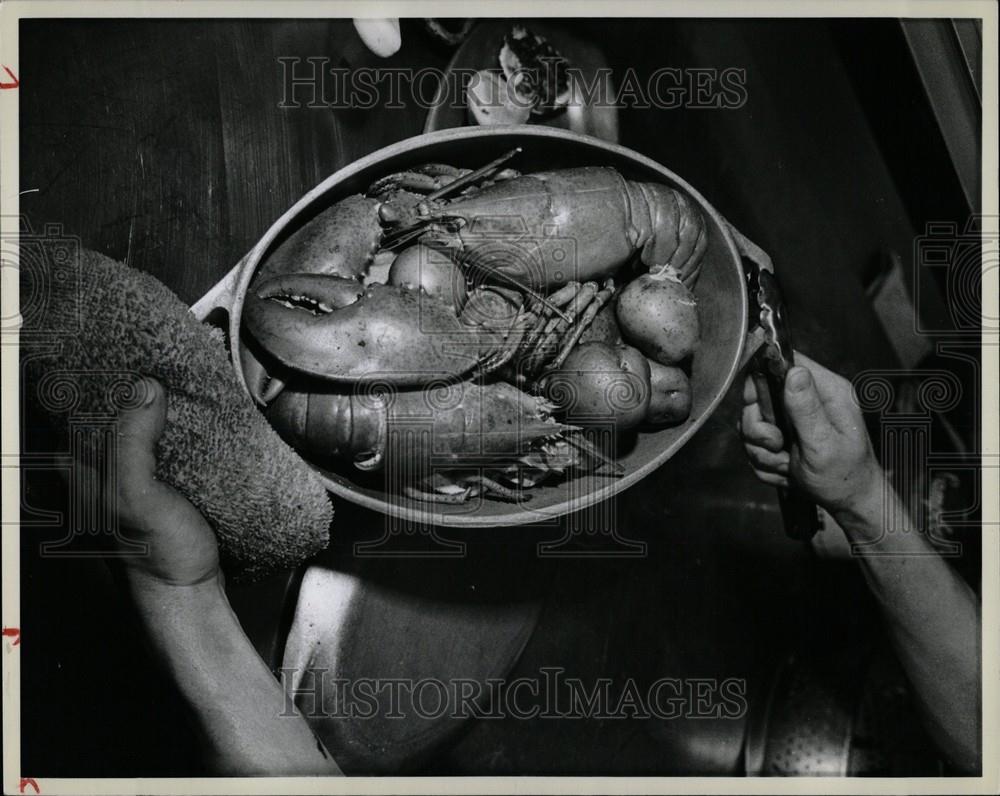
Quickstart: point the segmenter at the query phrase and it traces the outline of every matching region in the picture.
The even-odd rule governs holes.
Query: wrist
[[[886,501],[891,493],[891,488],[881,468],[876,466],[864,479],[864,487],[836,505],[828,508],[829,512],[841,527],[849,533],[871,528],[881,528],[884,518]]]
[[[138,603],[149,603],[154,605],[175,604],[202,604],[221,599],[225,600],[224,584],[221,571],[215,570],[192,582],[177,582],[164,579],[143,569],[125,566],[124,571],[124,580],[129,592]]]

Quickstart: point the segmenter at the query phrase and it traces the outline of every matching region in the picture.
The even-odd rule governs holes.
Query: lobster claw
[[[353,279],[313,274],[281,275],[265,280],[247,296],[248,308],[263,300],[273,300],[304,307],[312,311],[330,311],[334,308],[345,306],[357,300],[364,290],[360,283]],[[284,387],[285,382],[273,373],[273,368],[266,367],[261,361],[261,352],[254,350],[259,340],[244,341],[239,353],[245,383],[251,396],[258,405],[265,406],[275,399]]]
[[[269,373],[249,344],[245,340],[239,352],[242,371],[247,388],[251,396],[259,406],[266,406],[278,396],[284,388],[285,384],[283,380]]]
[[[348,306],[358,300],[364,294],[364,287],[360,282],[349,278],[311,273],[297,273],[277,276],[263,281],[256,288],[255,293],[258,299],[266,300],[270,299],[303,308],[312,312],[330,312],[334,309]]]
[[[365,287],[353,280],[310,274],[276,277],[260,284],[248,297],[244,310],[244,323],[259,345],[286,367],[327,380],[350,383],[374,381],[396,386],[422,386],[432,381],[458,377],[472,370],[499,342],[499,335],[463,325],[451,308],[420,290],[377,284]]]

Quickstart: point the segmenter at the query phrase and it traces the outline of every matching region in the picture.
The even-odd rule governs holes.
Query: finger
[[[764,422],[759,403],[752,403],[744,406],[741,415],[741,424],[743,428],[756,424]]]
[[[850,397],[852,390],[851,384],[847,379],[817,362],[801,352],[795,351],[794,354],[796,366],[801,366],[809,370],[821,400],[826,404],[833,406],[841,404],[846,398]]]
[[[748,405],[755,404],[758,399],[756,385],[752,376],[747,375],[744,384],[743,397],[744,403]]]
[[[774,452],[753,444],[745,444],[744,448],[753,468],[781,474],[787,474],[789,470],[790,457],[787,451]]]
[[[139,393],[140,406],[119,412],[117,440],[116,493],[119,503],[118,509],[126,522],[141,519],[135,508],[152,494],[162,489],[163,485],[155,479],[155,445],[163,430],[166,412],[166,398],[164,389],[153,379],[146,378],[139,381],[136,388]]]
[[[796,366],[791,369],[786,378],[784,389],[784,401],[787,413],[800,444],[805,452],[818,452],[833,433],[833,428],[817,389],[810,370],[802,366]]]
[[[789,488],[789,479],[785,476],[761,470],[754,469],[754,473],[758,480],[767,485],[777,488]]]
[[[126,459],[129,468],[144,475],[152,475],[155,468],[154,447],[162,432],[165,420],[166,401],[163,389],[155,379],[143,378],[136,383],[138,406],[120,411],[118,417],[118,428],[119,466]]]
[[[755,420],[751,417],[749,412],[745,411],[741,426],[742,435],[745,441],[759,446],[776,453],[785,448],[784,439],[780,429],[776,426],[761,420]]]
[[[863,416],[852,383],[847,379],[817,363],[806,355],[796,352],[796,362],[809,369],[830,422],[832,426],[842,433],[849,435],[868,434],[863,427]]]

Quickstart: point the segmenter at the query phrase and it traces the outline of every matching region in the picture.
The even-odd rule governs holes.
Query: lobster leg
[[[531,354],[526,368],[530,373],[539,368],[551,355],[555,351],[557,341],[583,309],[589,305],[599,290],[595,282],[587,282],[579,290],[567,309],[569,321],[562,319],[552,319],[546,327],[544,335]]]
[[[375,182],[368,188],[367,195],[372,197],[381,198],[386,197],[399,190],[430,194],[453,182],[460,177],[472,172],[468,169],[461,169],[446,164],[434,163],[428,163],[410,170],[391,174],[381,178]]]
[[[535,324],[527,333],[522,340],[518,353],[525,350],[529,356],[541,338],[552,318],[553,312],[550,307],[546,306],[539,310],[539,317]],[[549,299],[552,305],[560,309],[573,301],[581,289],[580,282],[570,282],[551,295]],[[563,317],[567,317],[564,313]]]
[[[475,494],[485,494],[507,502],[520,502],[531,498],[531,494],[524,494],[517,489],[505,486],[493,478],[483,474],[458,475],[456,482],[466,485],[464,489],[460,489],[455,485],[448,491],[435,491],[406,484],[403,488],[403,493],[412,499],[431,503],[455,505],[467,502],[469,498]]]
[[[509,502],[518,502],[522,499],[526,500],[530,499],[531,495],[524,495],[517,490],[503,485],[486,475],[478,474],[469,476],[463,480],[468,483],[475,483],[483,487],[487,494]]]
[[[523,307],[518,310],[518,314],[512,322],[502,349],[489,357],[480,364],[479,374],[489,374],[499,369],[511,361],[519,349],[522,341],[528,329],[528,325],[533,319],[533,313],[523,311]]]
[[[554,369],[560,367],[576,345],[583,333],[601,310],[614,294],[614,280],[608,279],[602,289],[597,294],[564,340],[558,353],[549,365],[549,369]]]
[[[426,200],[431,201],[443,198],[446,194],[483,187],[520,176],[518,171],[509,168],[499,169],[502,164],[520,152],[521,148],[515,148],[475,171],[438,163],[427,163],[408,171],[394,173],[379,179],[369,187],[366,195],[379,198],[390,198],[393,193],[400,190],[417,193],[429,194]]]
[[[471,494],[472,490],[469,486],[460,492],[451,493],[447,493],[428,491],[420,489],[411,485],[403,485],[403,494],[409,498],[425,502],[443,504],[461,504],[466,502]]]

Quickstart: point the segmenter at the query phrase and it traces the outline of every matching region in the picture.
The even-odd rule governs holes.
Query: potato
[[[590,325],[585,329],[580,338],[579,342],[584,343],[592,341],[598,341],[616,345],[623,342],[620,329],[615,314],[615,309],[613,305],[607,303],[598,313]]]
[[[616,315],[624,338],[653,360],[663,365],[673,365],[692,355],[699,341],[700,331],[696,299],[689,289],[675,276],[672,268],[665,269],[641,275],[625,286],[618,298],[616,309]]]
[[[422,244],[417,244],[402,251],[393,261],[388,274],[388,284],[415,289],[419,286],[428,294],[454,307],[456,313],[461,312],[467,297],[467,288],[464,273],[443,253]]]
[[[657,426],[674,425],[686,420],[690,413],[692,397],[690,383],[686,374],[679,367],[663,365],[653,360],[647,360],[650,368],[651,378],[651,396],[645,419],[646,423]]]
[[[617,431],[632,428],[645,421],[651,394],[649,362],[637,349],[625,345],[615,346],[595,341],[579,345],[573,350],[559,369],[548,376],[545,383],[545,395],[558,406],[567,423],[594,426],[613,425]]]

